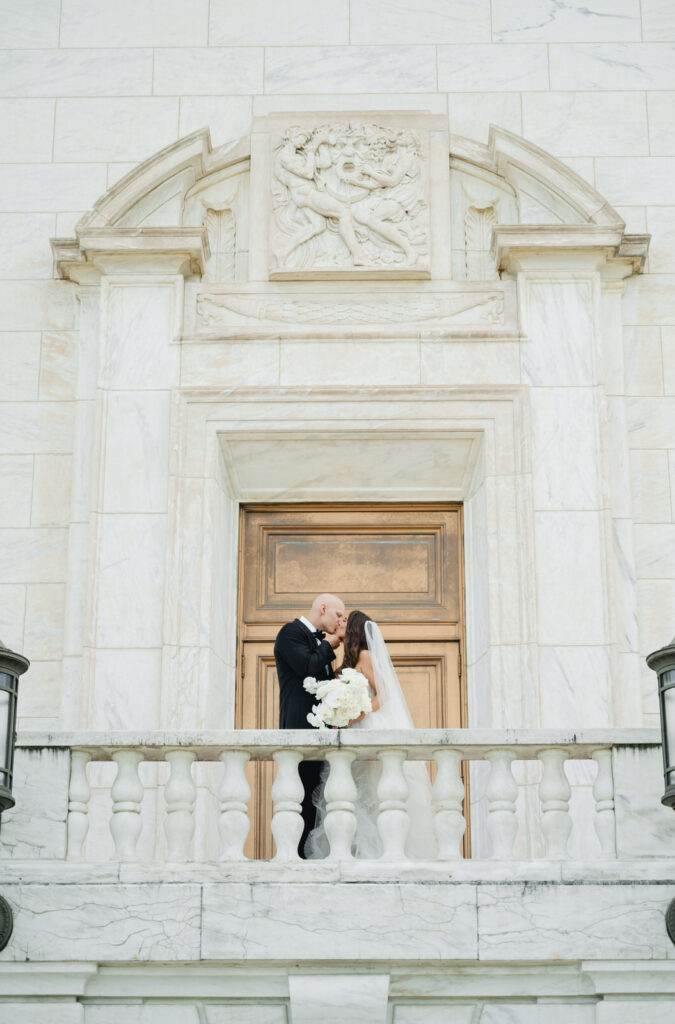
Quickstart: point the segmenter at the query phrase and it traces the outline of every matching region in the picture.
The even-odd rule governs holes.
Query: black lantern
[[[661,802],[666,805],[675,808],[675,637],[670,644],[650,654],[646,659],[648,666],[657,673],[658,681],[664,767],[665,792]]]
[[[12,792],[14,754],[16,738],[16,726],[18,683],[19,678],[28,668],[30,663],[27,659],[5,647],[0,640],[0,814],[15,804]]]

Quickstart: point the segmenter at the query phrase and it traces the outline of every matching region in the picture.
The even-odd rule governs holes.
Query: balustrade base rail
[[[381,766],[377,794],[379,801],[377,824],[382,847],[379,870],[395,864],[399,879],[404,865],[416,863],[406,856],[406,841],[409,831],[407,761],[428,761],[436,766],[433,792],[434,830],[439,853],[434,861],[425,861],[431,872],[451,864],[462,878],[461,844],[466,827],[461,763],[485,766],[484,803],[492,858],[498,864],[512,864],[519,821],[517,811],[519,787],[513,772],[514,761],[538,763],[536,817],[543,841],[542,867],[557,879],[563,875],[544,865],[566,862],[573,822],[570,812],[571,787],[565,769],[566,761],[594,762],[592,818],[598,841],[598,859],[607,862],[616,857],[613,751],[616,746],[655,747],[661,739],[653,729],[576,732],[543,730],[430,730],[366,732],[297,730],[129,733],[25,733],[18,738],[20,749],[67,749],[71,760],[67,828],[67,858],[79,862],[86,858],[90,797],[89,764],[113,761],[118,768],[110,790],[112,809],[110,820],[115,862],[137,863],[145,791],[138,769],[143,762],[166,762],[169,767],[168,780],[163,788],[165,848],[161,863],[183,865],[192,862],[197,790],[193,775],[194,762],[220,763],[219,804],[220,865],[246,863],[244,850],[251,823],[251,792],[246,769],[251,761],[274,761],[277,773],[271,791],[273,810],[271,828],[277,850],[273,862],[313,872],[359,868],[353,852],[357,823],[355,808],[357,791],[351,769],[354,761],[377,760]],[[325,862],[301,863],[297,848],[302,832],[301,805],[304,793],[297,768],[302,760],[328,761],[325,827],[330,849]]]

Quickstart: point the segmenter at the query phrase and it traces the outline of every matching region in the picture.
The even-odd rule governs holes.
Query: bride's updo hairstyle
[[[362,651],[368,647],[365,630],[366,623],[373,620],[363,612],[359,610],[354,610],[349,615],[346,626],[346,630],[343,645],[344,656],[341,668],[354,668]]]

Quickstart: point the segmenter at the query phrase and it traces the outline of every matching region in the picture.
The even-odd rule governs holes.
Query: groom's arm
[[[287,631],[282,630],[276,640],[274,653],[292,669],[293,673],[302,679],[309,677],[319,678],[322,674],[322,670],[335,658],[335,652],[328,641],[324,640],[312,651],[308,646],[304,636],[299,636],[291,629]]]

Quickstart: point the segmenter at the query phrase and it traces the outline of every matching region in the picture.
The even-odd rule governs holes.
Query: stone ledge
[[[600,885],[675,885],[675,862],[671,857],[625,861],[511,861],[479,860],[386,862],[357,860],[334,863],[323,861],[286,863],[273,861],[208,862],[186,863],[94,861],[88,862],[19,858],[0,861],[3,884],[43,885],[106,884],[191,884],[228,883],[304,885],[309,884],[349,884],[370,883],[383,885],[404,883],[435,884],[470,884],[478,886],[496,883],[506,885],[541,884],[569,886]]]
[[[290,886],[284,881],[253,882],[119,882],[43,884],[5,884],[1,891],[15,912],[15,932],[0,961],[109,961],[188,962],[209,961],[275,963],[293,961],[368,963],[523,962],[598,960],[675,960],[675,949],[667,937],[663,913],[675,893],[674,884],[622,882],[572,884],[538,881],[468,883],[432,880],[379,883],[372,881],[333,882],[305,881]]]

